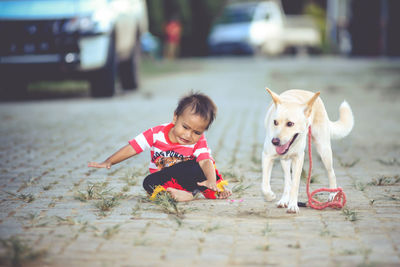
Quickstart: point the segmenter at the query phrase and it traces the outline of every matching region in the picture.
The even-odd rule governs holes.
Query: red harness
[[[316,190],[311,193],[310,192],[310,184],[312,168],[312,159],[311,138],[312,140],[311,126],[309,126],[308,137],[308,143],[309,165],[309,170],[306,187],[308,199],[308,206],[309,206],[315,209],[321,210],[327,208],[325,207],[330,207],[335,209],[339,209],[343,208],[346,203],[346,196],[344,192],[340,187],[333,189],[325,188],[321,188]],[[322,191],[331,192],[331,193],[336,192],[338,192],[337,193],[332,201],[324,202],[320,202],[313,198],[314,195]]]

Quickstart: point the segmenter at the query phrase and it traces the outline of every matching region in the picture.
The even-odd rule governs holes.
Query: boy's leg
[[[187,197],[180,198],[184,192],[186,196],[187,195],[185,191],[194,192],[201,191],[206,198],[215,198],[215,192],[203,186],[198,186],[197,182],[201,182],[207,180],[199,164],[194,160],[179,163],[152,174],[151,174],[144,179],[143,184],[144,188],[150,195],[156,187],[160,185],[164,185],[168,186],[168,183],[171,183],[178,187],[173,190],[170,189],[169,192],[174,195],[177,196],[177,200],[182,199],[186,199],[181,201],[187,201]],[[217,181],[222,179],[217,171]],[[178,194],[178,189],[182,194]]]
[[[182,188],[188,191],[192,192],[196,190],[205,191],[207,187],[197,185],[198,182],[201,182],[207,180],[199,164],[194,160],[189,161],[181,162],[165,169],[165,173],[170,177],[175,179],[178,184],[182,186]]]
[[[143,180],[143,188],[146,190],[148,194],[152,194],[153,191],[157,186],[162,185],[171,180],[171,177],[169,177],[166,175],[164,175],[163,170],[156,172],[149,175]]]

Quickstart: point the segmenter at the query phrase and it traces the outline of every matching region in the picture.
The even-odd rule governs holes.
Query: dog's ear
[[[272,99],[275,104],[276,105],[281,104],[281,102],[278,95],[270,90],[271,89],[267,88],[266,89],[271,96]]]
[[[309,117],[311,113],[313,105],[317,98],[319,97],[320,93],[321,92],[316,92],[318,93],[315,93],[311,99],[307,102],[306,107],[304,111],[306,117]]]

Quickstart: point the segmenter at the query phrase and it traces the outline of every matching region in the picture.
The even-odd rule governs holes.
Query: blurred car
[[[91,95],[95,97],[108,97],[114,94],[117,75],[119,74],[121,84],[124,89],[131,90],[138,87],[138,58],[140,54],[140,35],[147,32],[148,24],[146,0],[26,0],[12,1],[6,0],[0,2],[0,85],[6,94],[16,95],[23,92],[30,81],[45,80],[81,79],[90,81]]]
[[[208,38],[208,45],[211,54],[235,54],[240,53],[270,55],[278,55],[288,51],[299,51],[307,49],[307,51],[317,51],[321,44],[319,33],[313,22],[309,17],[302,15],[290,16],[286,16],[279,0],[270,0],[268,1],[233,3],[226,6],[221,16],[212,28]]]
[[[280,45],[283,28],[283,21],[281,7],[276,1],[263,1],[261,2],[249,2],[229,4],[225,7],[221,16],[212,28],[208,38],[208,45],[211,54],[239,54],[241,53],[250,54],[262,51],[263,47],[267,41],[271,44],[271,49],[273,49],[273,44]]]

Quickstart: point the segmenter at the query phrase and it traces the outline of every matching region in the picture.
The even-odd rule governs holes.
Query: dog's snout
[[[276,146],[279,146],[280,144],[280,139],[278,138],[273,138],[272,140],[272,144]]]

